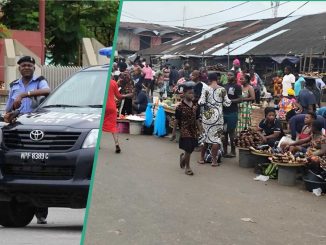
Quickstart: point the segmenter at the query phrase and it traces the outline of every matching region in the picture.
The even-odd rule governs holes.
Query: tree
[[[1,24],[0,25],[0,39],[5,38],[9,38],[11,35],[10,31],[8,29],[5,25]]]
[[[47,52],[51,58],[53,64],[70,65],[77,65],[80,58],[80,45],[82,37],[94,37],[106,46],[112,45],[117,13],[119,2],[107,0],[101,1],[64,1],[46,0],[46,44]],[[5,0],[2,4],[2,9],[4,13],[2,20],[9,28],[13,29],[38,31],[38,0],[22,0],[18,1],[12,0]]]

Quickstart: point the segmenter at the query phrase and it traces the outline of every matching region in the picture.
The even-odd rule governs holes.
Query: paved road
[[[176,144],[171,142],[167,139],[159,139],[152,136],[121,136],[122,155],[113,154],[113,146],[111,135],[104,134],[98,163],[85,244],[90,245],[100,245],[104,244],[117,245],[158,245],[165,244],[170,245],[179,244],[194,245],[203,244],[222,245],[237,244],[241,245],[288,244],[326,244],[326,196],[317,197],[305,191],[301,185],[294,187],[279,186],[276,181],[258,182],[253,180],[254,176],[252,169],[243,169],[238,167],[237,161],[226,160],[221,167],[213,168],[208,165],[200,165],[193,163],[194,176],[186,176],[178,165],[178,157],[179,151]],[[241,221],[241,218],[251,218],[255,223]],[[198,152],[192,158],[194,163],[198,158]]]
[[[85,210],[83,209],[74,210],[72,209],[66,209],[52,208],[50,210],[49,208],[48,225],[36,225],[36,219],[34,219],[30,225],[24,228],[16,229],[6,228],[0,227],[0,244],[11,245],[59,245],[80,245],[81,234]]]

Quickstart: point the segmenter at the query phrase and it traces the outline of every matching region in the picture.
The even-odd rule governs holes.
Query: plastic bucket
[[[250,152],[249,149],[239,149],[239,166],[243,168],[254,168],[255,166],[255,161],[253,160],[253,156]]]
[[[129,126],[129,133],[132,135],[140,135],[142,132],[142,130],[144,122],[142,122],[130,121]]]
[[[239,149],[239,166],[243,168],[255,168],[255,172],[256,170],[256,168],[261,164],[268,162],[268,157],[266,156],[255,155],[251,153],[249,149]]]

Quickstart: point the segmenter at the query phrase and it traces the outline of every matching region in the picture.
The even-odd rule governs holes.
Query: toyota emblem
[[[31,131],[30,135],[30,139],[34,141],[39,141],[43,139],[44,137],[44,132],[40,130],[35,130]]]

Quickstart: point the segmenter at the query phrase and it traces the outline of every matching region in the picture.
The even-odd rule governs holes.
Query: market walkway
[[[225,160],[222,166],[215,168],[205,165],[192,164],[195,176],[186,176],[180,168],[178,162],[179,152],[177,144],[170,142],[167,138],[161,139],[151,136],[134,136],[124,135],[120,138],[123,152],[120,156],[113,153],[112,135],[103,134],[100,155],[98,163],[85,244],[92,244],[129,245],[133,244],[146,245],[166,244],[170,245],[177,244],[195,245],[202,244],[226,245],[231,244],[283,244],[326,244],[326,232],[325,228],[326,214],[326,196],[317,197],[299,187],[287,187],[279,186],[276,181],[260,182],[254,182],[253,170],[239,168],[236,161]],[[242,221],[241,218],[251,218],[255,223]],[[198,152],[192,158],[193,163],[197,160]]]

